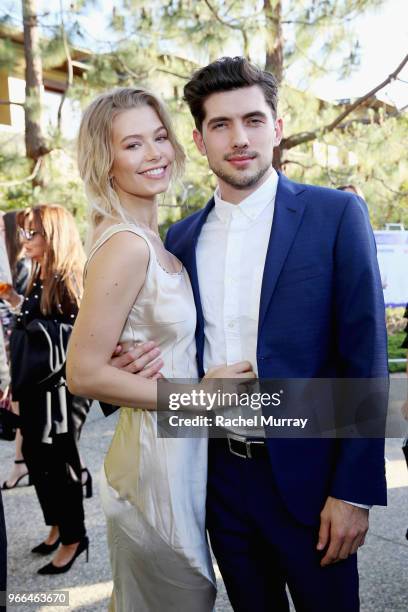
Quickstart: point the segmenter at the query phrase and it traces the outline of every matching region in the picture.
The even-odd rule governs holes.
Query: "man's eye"
[[[225,127],[226,124],[223,122],[218,123],[214,124],[213,129],[217,129]]]
[[[260,119],[252,118],[254,119],[250,119],[249,123],[252,125],[258,125],[262,123],[261,119]]]

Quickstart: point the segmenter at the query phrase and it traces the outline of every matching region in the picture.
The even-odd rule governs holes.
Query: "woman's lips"
[[[147,170],[140,173],[139,174],[147,178],[155,180],[163,178],[166,174],[167,166],[163,166],[163,167],[151,169],[152,170]]]

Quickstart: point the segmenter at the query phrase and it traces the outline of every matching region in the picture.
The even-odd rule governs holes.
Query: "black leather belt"
[[[265,458],[269,457],[265,439],[254,439],[246,438],[233,434],[228,434],[227,437],[228,446],[231,453],[242,458],[248,459]]]

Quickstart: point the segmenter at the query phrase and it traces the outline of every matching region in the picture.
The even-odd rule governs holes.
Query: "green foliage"
[[[11,41],[6,39],[0,39],[0,69],[10,69],[10,67],[14,66],[16,60],[16,56],[15,47]]]
[[[41,39],[41,53],[43,68],[52,68],[59,65],[63,64],[66,60],[66,56],[62,40],[59,33],[48,39]]]
[[[176,184],[160,205],[160,219],[163,229],[177,219],[202,207],[211,195],[215,182],[204,158],[198,154],[191,137],[193,123],[182,98],[183,85],[195,69],[223,54],[244,54],[260,65],[264,65],[266,48],[278,31],[277,14],[278,4],[282,7],[281,23],[283,42],[284,79],[281,90],[280,111],[285,119],[285,136],[313,130],[332,121],[342,109],[289,86],[285,78],[286,70],[294,65],[304,88],[318,76],[334,70],[341,79],[358,65],[360,58],[358,39],[353,28],[353,19],[370,8],[380,6],[384,0],[284,0],[270,0],[271,13],[265,13],[265,0],[208,1],[182,0],[118,0],[113,3],[110,18],[111,36],[107,36],[101,51],[95,42],[96,32],[90,36],[96,52],[88,59],[89,69],[81,78],[76,77],[67,95],[85,107],[98,92],[117,86],[143,85],[162,96],[170,106],[180,139],[186,150],[189,159],[183,181]],[[404,145],[408,140],[408,119],[404,115],[386,118],[384,113],[359,110],[344,128],[319,137],[312,143],[301,145],[284,152],[285,172],[295,180],[332,186],[353,182],[362,188],[375,226],[382,227],[385,222],[404,222],[408,227],[408,163]],[[14,208],[40,201],[56,201],[68,206],[76,215],[81,225],[85,223],[86,202],[76,169],[73,143],[67,143],[57,131],[48,135],[53,151],[44,160],[44,186],[32,188],[31,182],[22,180],[31,174],[31,169],[24,158],[23,139],[3,145],[0,160],[0,190],[3,206]],[[65,57],[61,36],[59,11],[51,9],[47,16],[41,16],[48,29],[42,44],[43,65],[49,67],[64,63]],[[64,16],[65,29],[69,42],[79,41],[86,48],[89,35],[82,27],[81,11],[96,9],[92,2],[81,0],[71,4]],[[0,66],[10,66],[15,56],[9,41],[0,38]],[[2,187],[1,183],[15,181],[15,185]],[[11,136],[2,134],[0,139],[9,140]]]
[[[401,345],[405,338],[406,334],[401,332],[392,336],[388,336],[388,359],[394,359],[398,358],[402,359],[406,359],[407,355],[407,349],[402,349]],[[400,372],[404,372],[406,369],[406,363],[390,363],[389,368],[391,373]]]

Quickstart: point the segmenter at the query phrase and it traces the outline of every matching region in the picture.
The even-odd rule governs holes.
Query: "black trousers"
[[[79,541],[85,534],[82,484],[81,479],[81,465],[77,443],[78,437],[78,432],[70,417],[67,433],[52,435],[52,444],[42,442],[43,424],[41,417],[41,410],[37,410],[39,397],[20,398],[21,429],[23,438],[22,451],[43,512],[45,523],[51,526],[58,526],[62,543],[71,544]]]

